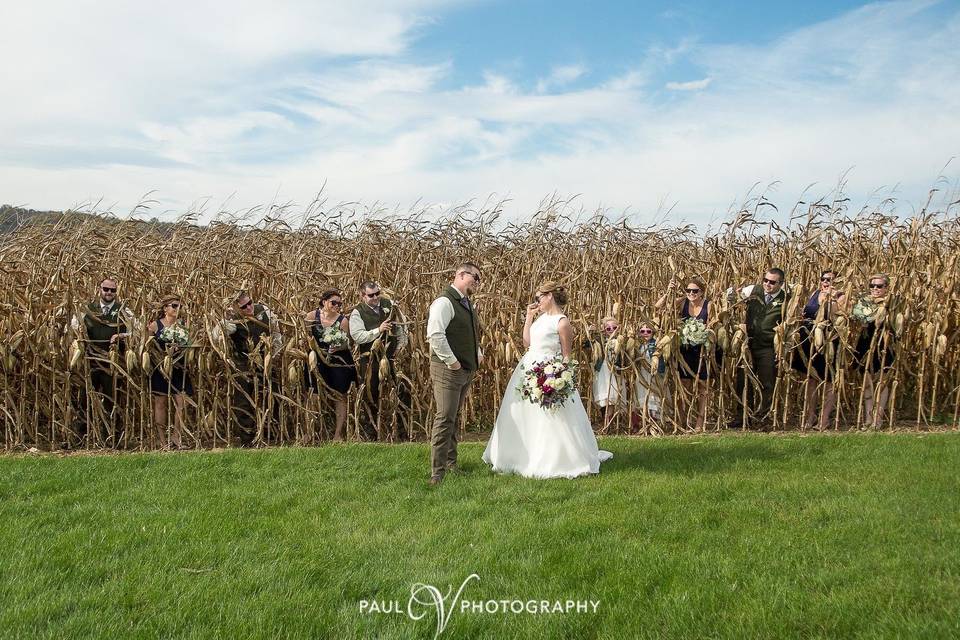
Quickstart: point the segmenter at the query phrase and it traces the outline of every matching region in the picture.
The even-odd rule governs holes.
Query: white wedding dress
[[[542,314],[530,327],[531,345],[510,379],[497,417],[493,432],[483,455],[483,461],[491,465],[496,472],[510,472],[533,478],[574,478],[582,475],[599,473],[600,463],[611,458],[613,453],[599,450],[589,419],[577,391],[560,406],[548,411],[522,398],[516,390],[524,375],[521,366],[528,367],[535,362],[562,353],[557,326],[563,315],[550,315]]]

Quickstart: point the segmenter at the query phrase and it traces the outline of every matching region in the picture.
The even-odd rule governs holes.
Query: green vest
[[[99,300],[89,302],[83,320],[91,348],[103,351],[109,350],[111,337],[116,334],[128,332],[121,312],[122,306],[116,299],[108,314],[104,316]]]
[[[774,344],[774,329],[783,322],[789,297],[783,287],[775,295],[768,306],[765,301],[765,293],[761,284],[754,286],[752,293],[746,300],[746,325],[751,348],[772,348]]]
[[[249,354],[258,347],[262,335],[269,334],[270,326],[270,318],[263,305],[255,303],[252,316],[243,316],[239,319],[232,320],[236,326],[236,330],[230,337],[233,348],[233,355],[238,364],[245,364],[249,362]]]
[[[447,327],[445,333],[447,340],[452,351],[464,370],[473,371],[478,370],[478,346],[480,331],[479,322],[474,312],[472,302],[469,311],[461,302],[462,295],[452,286],[448,286],[439,296],[450,300],[454,310],[454,316]],[[442,362],[435,354],[431,353],[431,359],[436,362]]]
[[[369,305],[362,303],[355,308],[357,310],[363,322],[365,330],[370,331],[376,329],[388,318],[393,321],[399,320],[390,313],[393,308],[393,304],[391,300],[384,298],[380,302],[380,306],[384,313],[382,316],[377,314]],[[382,340],[386,346],[386,355],[388,359],[392,359],[395,355],[398,347],[397,337],[392,332]],[[358,345],[358,353],[365,354],[370,352],[376,340]]]

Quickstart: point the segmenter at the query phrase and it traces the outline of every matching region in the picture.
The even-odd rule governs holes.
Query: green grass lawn
[[[758,435],[647,439],[604,438],[600,445],[616,454],[599,477],[549,481],[493,476],[480,461],[482,443],[461,445],[462,474],[428,488],[428,446],[343,445],[306,449],[88,456],[0,456],[0,634],[6,637],[433,638],[436,626],[433,609],[419,622],[407,618],[406,608],[414,582],[456,590],[472,572],[480,576],[465,587],[461,600],[601,601],[595,613],[530,613],[453,611],[441,638],[609,638],[960,637],[960,433],[933,434],[855,434],[811,437]],[[400,603],[401,614],[361,613],[362,600]]]

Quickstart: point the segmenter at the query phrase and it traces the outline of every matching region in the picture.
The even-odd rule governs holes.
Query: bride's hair
[[[553,281],[545,281],[538,286],[537,290],[544,293],[551,293],[557,305],[564,306],[567,302],[567,293],[566,288]]]

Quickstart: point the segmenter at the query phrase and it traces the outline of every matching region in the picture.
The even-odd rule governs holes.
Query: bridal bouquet
[[[339,350],[345,348],[349,345],[349,338],[339,325],[337,324],[324,328],[322,338],[323,342],[329,344],[332,350]]]
[[[874,321],[876,317],[878,309],[878,305],[867,298],[861,298],[855,305],[852,311],[852,316],[864,325]]]
[[[687,319],[681,324],[680,335],[681,344],[691,346],[703,346],[708,340],[709,333],[706,326],[702,321],[697,318],[692,317]]]
[[[177,324],[170,326],[164,327],[160,334],[160,340],[169,344],[181,347],[186,347],[189,343],[189,335],[187,331],[183,326]]]
[[[523,368],[523,378],[517,389],[522,398],[545,409],[554,409],[563,404],[571,397],[575,390],[579,363],[573,359],[569,359],[558,355],[551,358],[533,363],[529,368]]]

